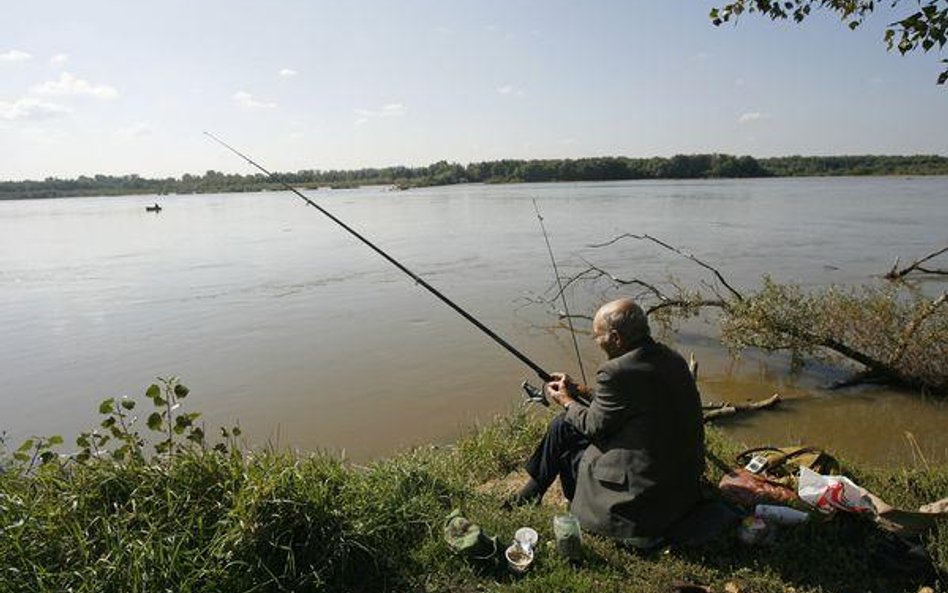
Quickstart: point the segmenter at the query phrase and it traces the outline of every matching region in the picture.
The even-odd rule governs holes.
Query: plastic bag
[[[496,560],[499,550],[499,545],[497,537],[489,534],[478,525],[463,517],[459,509],[455,509],[446,519],[444,529],[444,538],[449,547],[455,552],[469,559],[477,561],[487,561]]]
[[[828,513],[838,510],[855,513],[876,512],[871,500],[864,489],[858,486],[846,477],[821,475],[805,467],[801,467],[799,476],[798,489],[798,495],[801,500],[815,507],[821,512]]]

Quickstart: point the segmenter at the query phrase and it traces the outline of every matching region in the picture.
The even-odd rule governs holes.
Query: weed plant
[[[133,399],[106,400],[99,406],[104,418],[97,430],[80,434],[74,453],[62,454],[62,438],[32,438],[0,461],[0,592],[144,593],[149,592],[460,591],[667,591],[675,581],[702,583],[719,592],[731,581],[743,591],[917,591],[921,584],[946,589],[934,574],[904,574],[881,561],[886,541],[870,522],[846,516],[781,530],[771,546],[745,546],[730,533],[703,547],[645,556],[631,553],[612,541],[584,534],[585,559],[576,566],[557,556],[552,547],[552,517],[564,510],[548,505],[501,510],[502,496],[477,487],[517,469],[545,427],[547,415],[517,410],[475,429],[451,446],[417,448],[365,466],[354,466],[330,454],[248,449],[240,445],[240,429],[226,429],[212,446],[194,414],[179,411],[188,390],[173,377],[151,387],[146,394],[154,409],[139,421]],[[533,525],[542,537],[535,565],[524,577],[513,577],[499,564],[472,564],[450,552],[442,539],[443,518],[455,507],[506,543],[518,526]],[[909,509],[948,495],[948,467],[888,471],[850,467],[848,475],[892,503]],[[948,571],[948,530],[944,525],[926,541],[938,569]],[[730,460],[741,447],[710,428],[707,444],[720,458]],[[720,476],[712,467],[707,476],[712,483]]]

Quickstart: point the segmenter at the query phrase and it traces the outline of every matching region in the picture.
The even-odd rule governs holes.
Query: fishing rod
[[[409,269],[344,222],[262,166],[250,158],[209,132],[205,131],[205,135],[235,154],[265,174],[270,178],[330,219],[407,275],[456,312],[484,333],[534,371],[542,381],[547,382],[554,378],[538,365],[462,308]]]
[[[544,224],[544,220],[539,210],[537,201],[534,197],[532,200],[543,236],[545,240],[548,252],[557,284],[559,293],[563,306],[579,367],[583,382],[583,384],[588,384],[573,324],[567,300],[558,270],[558,266],[554,256],[550,241]]]

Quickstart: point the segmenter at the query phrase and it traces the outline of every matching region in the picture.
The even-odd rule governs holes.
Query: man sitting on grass
[[[633,300],[625,298],[609,302],[599,309],[593,320],[593,338],[609,358],[597,371],[595,389],[578,384],[565,373],[553,373],[554,379],[544,386],[546,396],[566,410],[552,420],[547,433],[525,466],[531,478],[515,497],[515,503],[537,503],[558,476],[571,509],[585,530],[620,539],[641,547],[651,547],[700,500],[699,481],[704,469],[704,432],[700,397],[686,361],[675,351],[652,340],[645,312]]]

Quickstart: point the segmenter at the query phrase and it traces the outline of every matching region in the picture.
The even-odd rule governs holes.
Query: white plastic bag
[[[831,476],[819,474],[801,465],[798,486],[798,494],[801,500],[815,507],[821,512],[828,513],[838,510],[857,513],[868,512],[875,513],[875,509],[866,491],[844,476]]]

